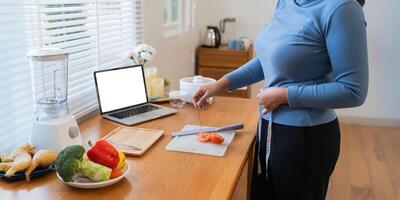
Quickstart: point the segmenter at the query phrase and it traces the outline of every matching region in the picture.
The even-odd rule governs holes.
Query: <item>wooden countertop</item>
[[[194,154],[166,151],[165,146],[171,141],[170,132],[179,130],[186,124],[198,124],[198,114],[191,105],[187,105],[176,114],[159,119],[137,125],[137,127],[165,130],[164,136],[141,157],[126,157],[131,166],[131,170],[127,178],[113,185],[101,189],[91,190],[76,189],[63,184],[56,176],[54,172],[28,182],[22,181],[13,182],[0,180],[0,199],[110,199],[227,199],[231,198],[252,147],[255,137],[257,118],[256,112],[257,108],[257,102],[252,100],[235,98],[217,97],[215,104],[205,111],[201,111],[201,118],[203,125],[212,126],[221,126],[232,123],[245,122],[245,129],[238,132],[228,149],[224,157],[217,157]],[[79,124],[85,144],[89,140],[95,141],[121,125],[104,119],[99,116],[95,116]]]

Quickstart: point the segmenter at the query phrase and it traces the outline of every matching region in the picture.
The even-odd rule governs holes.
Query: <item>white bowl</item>
[[[197,91],[197,90],[200,86],[212,83],[217,81],[215,79],[199,76],[195,76],[193,77],[189,77],[180,79],[180,90],[186,92],[187,94],[184,99],[186,102],[191,103],[192,101],[192,97],[193,93]]]
[[[64,183],[69,186],[84,189],[93,189],[105,187],[113,184],[118,182],[124,178],[125,177],[126,177],[130,169],[130,167],[127,161],[125,161],[125,165],[122,171],[123,171],[123,175],[120,176],[116,178],[101,182],[78,182],[75,180],[71,182],[66,182],[60,177],[58,173],[56,173],[58,178]]]

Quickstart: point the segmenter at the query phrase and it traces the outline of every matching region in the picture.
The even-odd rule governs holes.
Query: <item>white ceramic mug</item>
[[[244,49],[247,50],[249,49],[247,48],[249,48],[251,44],[251,40],[249,38],[245,37],[241,37],[240,39],[243,43],[244,45]]]

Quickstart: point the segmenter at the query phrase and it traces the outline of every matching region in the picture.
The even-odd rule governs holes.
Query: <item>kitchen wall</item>
[[[207,25],[211,25],[218,26],[220,20],[226,17],[235,17],[236,21],[234,25],[228,25],[227,28],[230,29],[226,31],[233,31],[236,38],[243,37],[249,37],[253,42],[259,32],[265,25],[272,16],[274,11],[275,5],[275,0],[245,0],[247,1],[239,0],[201,0],[201,3],[198,7],[198,12],[203,14],[199,18],[199,22],[200,30],[204,30]],[[252,86],[252,97],[255,97],[259,90],[264,84],[261,82]]]
[[[196,27],[191,31],[173,39],[167,39],[163,38],[162,19],[162,1],[154,0],[145,0],[144,4],[145,12],[145,40],[156,48],[158,52],[155,61],[149,64],[158,67],[161,75],[169,77],[172,81],[172,88],[179,88],[178,78],[194,75],[194,50],[201,40],[202,33],[207,25],[218,25],[219,20],[225,17],[235,17],[237,21],[234,27],[237,37],[245,36],[254,40],[258,33],[271,17],[275,8],[275,1],[257,0],[197,0]],[[368,24],[368,38],[370,69],[370,80],[369,95],[363,107],[342,110],[338,111],[342,121],[380,125],[400,126],[400,86],[400,69],[397,59],[400,55],[400,41],[399,37],[400,27],[400,14],[397,10],[400,6],[400,1],[396,0],[372,1],[367,1],[364,9]],[[252,96],[254,97],[258,90],[263,85],[260,83],[252,86]]]
[[[148,63],[148,66],[157,66],[160,75],[167,77],[172,80],[172,88],[178,88],[180,78],[194,75],[194,57],[195,49],[201,42],[203,34],[207,25],[218,25],[219,19],[228,16],[232,13],[242,17],[238,17],[235,27],[241,30],[235,30],[237,37],[246,36],[250,38],[254,38],[272,14],[274,6],[274,2],[262,0],[257,0],[251,3],[257,5],[261,5],[266,8],[264,13],[256,13],[257,20],[254,19],[253,7],[247,5],[248,3],[242,2],[233,4],[228,1],[214,0],[195,0],[196,6],[195,27],[190,31],[178,36],[166,39],[163,35],[163,5],[161,0],[144,0],[144,41],[154,46],[157,51],[154,61]],[[253,89],[254,96],[258,90],[259,89]],[[256,88],[261,88],[260,83]]]
[[[348,122],[379,125],[400,126],[400,69],[399,65],[400,47],[400,14],[397,9],[400,8],[400,1],[396,0],[391,0],[375,1],[367,0],[366,5],[364,9],[367,21],[370,70],[370,80],[369,95],[363,107],[341,110],[337,111],[343,121]],[[271,17],[274,11],[275,5],[275,1],[258,0],[201,0],[198,11],[202,14],[199,20],[199,26],[204,27],[208,24],[217,25],[220,19],[227,17],[236,17],[237,21],[235,27],[237,37],[246,36],[254,40],[257,34],[264,25]],[[261,84],[258,84],[252,87],[252,96],[254,97]]]
[[[144,37],[145,43],[151,44],[157,51],[157,53],[154,60],[145,65],[150,66],[156,66],[158,69],[159,75],[170,79],[172,83],[171,88],[174,89],[179,89],[179,79],[185,77],[194,75],[194,55],[195,49],[199,42],[197,27],[194,27],[191,31],[183,33],[179,35],[168,38],[164,38],[163,17],[163,0],[144,0]]]
[[[368,25],[367,26],[368,38],[370,79],[369,94],[367,100],[363,106],[358,108],[344,110],[338,111],[345,119],[356,122],[387,125],[400,126],[400,69],[399,65],[400,53],[400,14],[398,9],[400,8],[400,1],[396,0],[387,0],[379,1],[367,0],[364,9]]]

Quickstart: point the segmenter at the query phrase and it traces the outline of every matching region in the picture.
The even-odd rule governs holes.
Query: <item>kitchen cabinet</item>
[[[230,50],[225,46],[221,46],[218,48],[210,48],[200,47],[197,49],[196,70],[196,74],[211,78],[218,79],[222,77],[226,74],[238,68],[246,63],[253,58],[253,47],[251,46],[245,51]],[[246,87],[230,92],[223,92],[219,95],[224,96],[245,98],[249,98],[251,93],[250,87]]]

